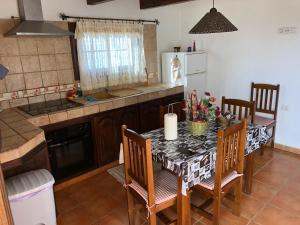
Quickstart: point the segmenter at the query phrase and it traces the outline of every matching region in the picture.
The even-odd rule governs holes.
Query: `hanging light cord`
[[[213,0],[213,8],[216,8],[214,7],[215,5],[215,0]]]

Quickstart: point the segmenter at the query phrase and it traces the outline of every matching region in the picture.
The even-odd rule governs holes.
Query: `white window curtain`
[[[143,24],[129,23],[87,20],[82,20],[77,22],[76,31],[75,36],[77,40],[78,55],[79,61],[81,85],[83,90],[91,90],[106,87],[108,81],[108,86],[112,86],[136,83],[145,81],[146,77],[145,70],[145,59],[143,39]]]

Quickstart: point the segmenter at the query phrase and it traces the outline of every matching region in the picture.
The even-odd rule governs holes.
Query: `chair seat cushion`
[[[243,176],[243,174],[239,174],[235,171],[231,172],[230,174],[223,178],[222,182],[221,187],[222,188],[229,183],[237,178],[238,178],[242,176]],[[212,190],[214,189],[215,177],[213,176],[210,178],[202,181],[199,185],[207,189]]]
[[[165,170],[163,170],[155,174],[154,180],[155,190],[155,204],[160,204],[176,197],[177,195],[177,178],[172,174]],[[146,202],[148,205],[148,192],[136,182],[133,180],[131,184],[129,184],[129,188],[130,187],[138,193]]]
[[[261,116],[257,116],[257,114],[254,119],[254,123],[260,125],[268,127],[269,126],[275,124],[276,121],[273,119]]]

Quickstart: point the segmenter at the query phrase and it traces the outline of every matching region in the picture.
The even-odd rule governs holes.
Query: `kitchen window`
[[[145,59],[143,37],[143,25],[135,23],[105,22],[99,21],[83,20],[77,22],[76,33],[81,84],[83,90],[91,90],[106,87],[107,85],[114,86],[143,82],[146,78],[145,69]]]

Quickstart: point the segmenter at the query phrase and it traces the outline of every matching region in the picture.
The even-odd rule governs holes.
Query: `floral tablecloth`
[[[217,137],[218,125],[214,122],[209,122],[209,128],[206,135],[197,137],[191,135],[186,122],[180,122],[178,125],[178,139],[173,141],[167,141],[164,137],[164,130],[163,128],[151,131],[143,134],[144,137],[152,139],[152,151],[153,159],[158,162],[163,164],[164,167],[174,172],[183,178],[182,187],[183,194],[185,195],[187,190],[194,185],[199,184],[202,180],[210,178],[214,174],[216,158]],[[267,143],[270,136],[266,127],[252,124],[247,127],[247,140],[245,152],[245,156],[260,148],[261,145]]]

